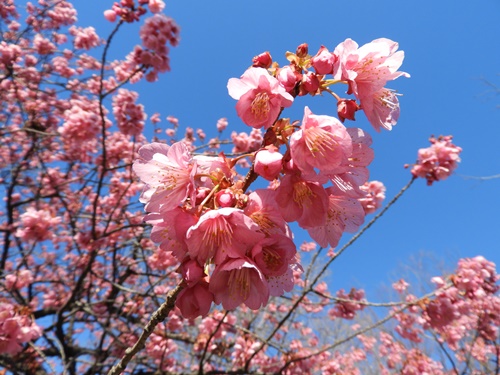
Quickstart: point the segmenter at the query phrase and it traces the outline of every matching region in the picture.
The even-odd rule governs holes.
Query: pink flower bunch
[[[27,314],[26,312],[20,311],[16,311],[16,307],[12,304],[0,301],[0,353],[4,353],[12,355],[18,353],[23,349],[22,345],[41,336],[42,330]]]
[[[374,212],[381,207],[383,200],[384,202],[386,189],[383,183],[379,181],[370,181],[360,186],[360,190],[365,191],[366,195],[358,200],[361,202],[361,203],[366,214],[369,214]]]
[[[363,290],[357,290],[353,288],[348,294],[342,289],[338,291],[336,295],[337,299],[335,307],[328,312],[329,318],[335,318],[339,317],[345,319],[352,319],[356,316],[356,312],[364,309],[365,305],[356,302],[359,301],[364,301],[365,293]]]
[[[134,163],[134,170],[146,185],[141,198],[149,213],[144,220],[153,225],[151,239],[159,243],[162,250],[171,252],[181,264],[180,271],[187,286],[178,297],[176,304],[185,318],[207,314],[212,303],[221,304],[230,311],[242,303],[255,310],[266,304],[270,296],[281,295],[293,287],[293,272],[296,267],[296,250],[287,225],[281,216],[275,202],[275,192],[270,190],[258,190],[251,194],[245,194],[241,188],[241,182],[234,181],[231,162],[223,157],[192,156],[184,143],[176,143],[170,146],[154,142],[139,149],[140,158]]]
[[[14,290],[23,288],[26,286],[31,284],[34,280],[33,274],[31,270],[27,269],[23,269],[5,276],[5,288],[8,290]]]
[[[401,76],[410,77],[407,73],[398,71],[405,54],[398,50],[398,44],[388,39],[380,38],[360,47],[349,38],[338,45],[332,53],[323,45],[314,56],[309,55],[307,43],[300,45],[295,53],[287,52],[287,58],[291,64],[279,67],[272,59],[268,51],[253,58],[253,66],[239,79],[230,79],[228,84],[229,94],[238,101],[237,113],[248,126],[268,128],[276,119],[276,114],[291,104],[291,98],[284,95],[283,90],[292,96],[315,95],[327,92],[334,96],[338,103],[338,116],[343,122],[345,119],[354,120],[355,111],[363,110],[373,127],[378,131],[382,128],[391,130],[399,118],[399,104],[396,93],[392,90],[385,88],[386,83]],[[340,83],[348,84],[347,94],[354,94],[359,104],[353,99],[345,99],[331,91],[330,86]],[[280,86],[276,86],[274,81],[264,75],[265,71],[279,82]]]
[[[70,34],[74,36],[73,45],[74,43],[75,48],[89,50],[100,45],[102,42],[98,35],[93,27],[84,28],[72,26],[69,30]]]
[[[139,20],[141,16],[146,13],[146,9],[141,6],[145,1],[139,0],[139,6],[136,5],[134,0],[121,0],[118,2],[114,2],[112,8],[104,12],[104,17],[110,22],[115,22],[118,17],[126,22],[131,23]]]
[[[118,127],[123,134],[136,136],[141,134],[144,127],[144,123],[146,119],[146,115],[144,112],[144,105],[135,103],[138,97],[138,93],[126,89],[120,88],[117,94],[113,96],[112,102],[113,112]]]
[[[37,210],[32,207],[28,207],[25,212],[20,217],[21,227],[16,232],[16,236],[25,241],[44,241],[51,238],[54,234],[53,227],[61,222],[61,217],[53,217],[49,211],[45,210]]]
[[[456,168],[460,159],[459,155],[463,149],[452,143],[452,136],[441,136],[437,138],[433,137],[429,139],[431,146],[427,148],[423,148],[418,151],[418,160],[411,170],[412,176],[424,178],[427,180],[427,185],[432,185],[433,182],[443,180],[450,176]]]
[[[399,103],[395,92],[384,87],[386,83],[401,76],[409,77],[408,73],[398,71],[404,59],[404,51],[397,51],[398,43],[385,38],[375,40],[360,47],[352,39],[347,39],[336,47],[334,55],[338,56],[339,67],[334,75],[336,79],[347,81],[349,85],[348,93],[353,93],[360,103],[361,108],[374,128],[379,132],[381,127],[390,130],[396,124],[399,117]]]
[[[143,44],[146,49],[141,51],[140,56],[140,63],[153,69],[146,75],[146,79],[150,82],[156,81],[158,73],[169,71],[170,69],[167,43],[174,47],[178,45],[179,41],[179,35],[180,29],[172,18],[168,17],[163,14],[157,14],[147,19],[145,23],[140,30],[140,36]]]

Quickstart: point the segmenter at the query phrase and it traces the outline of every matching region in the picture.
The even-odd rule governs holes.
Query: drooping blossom
[[[344,232],[355,232],[364,221],[365,213],[361,204],[357,199],[342,195],[336,195],[336,191],[332,186],[325,190],[329,194],[328,199],[328,203],[325,224],[306,229],[310,235],[320,246],[325,247],[329,246],[336,247],[341,237]]]
[[[276,234],[265,238],[255,244],[249,253],[256,265],[266,277],[283,275],[288,269],[290,264],[294,258],[296,253],[296,249],[292,239],[284,235]]]
[[[334,66],[338,59],[336,55],[328,51],[327,47],[321,46],[319,50],[315,56],[311,58],[311,64],[315,70],[317,74],[324,75],[329,74],[333,74],[334,70]]]
[[[258,189],[248,195],[248,202],[244,210],[245,214],[251,218],[259,227],[259,231],[267,235],[276,234],[282,234],[289,235],[289,228],[281,213],[276,201],[277,194],[275,190],[267,189]]]
[[[210,280],[210,285],[209,289],[214,295],[214,300],[216,304],[221,304],[227,310],[232,310],[243,303],[251,309],[256,310],[262,307],[268,302],[269,296],[269,290],[267,282],[263,274],[250,259],[244,258],[238,258],[236,259],[229,259],[215,269]]]
[[[213,293],[209,289],[209,283],[205,281],[201,281],[191,286],[184,289],[178,294],[175,304],[179,309],[183,317],[187,319],[193,319],[199,316],[206,316],[210,310],[214,297]]]
[[[281,181],[280,185],[276,191],[276,201],[281,211],[282,216],[286,221],[291,222],[296,221],[303,228],[309,228],[324,225],[326,218],[328,206],[328,196],[323,186],[319,183],[307,180],[296,174],[287,174]]]
[[[216,264],[220,264],[227,258],[240,258],[245,256],[247,250],[260,239],[265,236],[257,232],[259,227],[250,217],[246,216],[242,210],[230,207],[226,207],[216,210],[211,210],[204,213],[196,224],[189,228],[186,234],[186,241],[188,248],[189,256],[193,259],[197,259],[200,265],[204,264],[208,261],[213,259]]]
[[[4,353],[12,355],[18,353],[23,349],[22,345],[41,336],[42,330],[28,315],[17,312],[15,306],[7,302],[0,301],[0,353]]]
[[[379,132],[381,127],[390,130],[395,125],[399,116],[399,103],[396,95],[393,91],[384,88],[387,82],[402,76],[409,77],[408,73],[398,71],[404,59],[404,51],[397,51],[398,43],[385,38],[379,38],[358,48],[358,44],[351,39],[347,39],[336,47],[334,54],[339,57],[339,67],[334,78],[347,81],[349,85],[348,93],[355,95],[372,126]]]
[[[230,78],[227,85],[229,94],[232,98],[238,100],[236,107],[238,115],[244,123],[252,127],[268,129],[277,119],[277,117],[283,107],[289,107],[293,101],[293,97],[287,93],[284,87],[280,85],[279,81],[268,73],[266,69],[251,67],[239,78]]]

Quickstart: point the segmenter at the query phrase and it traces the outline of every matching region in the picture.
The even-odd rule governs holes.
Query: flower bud
[[[255,156],[254,169],[255,172],[265,179],[271,181],[277,178],[282,169],[282,162],[283,156],[276,147],[271,145],[267,147],[269,148],[259,150]]]
[[[235,195],[230,189],[225,189],[218,192],[215,197],[216,202],[219,207],[233,207],[235,203],[236,200]]]
[[[319,89],[320,83],[318,78],[316,74],[312,72],[307,72],[307,73],[303,75],[302,82],[300,89],[300,95],[305,95],[309,94],[314,95],[316,94],[318,89]]]
[[[321,46],[317,54],[311,59],[311,63],[315,70],[317,74],[325,75],[326,74],[332,74],[333,72],[334,64],[338,57],[328,51],[327,47]]]
[[[252,59],[253,65],[251,66],[255,67],[259,67],[264,68],[266,69],[270,67],[272,63],[272,58],[269,52],[267,51],[265,52],[260,54],[256,56]]]
[[[297,57],[302,58],[306,57],[308,54],[308,44],[306,43],[302,43],[297,47],[296,52]]]
[[[355,112],[359,110],[360,108],[356,101],[352,99],[342,99],[338,101],[337,106],[339,120],[340,119],[343,123],[345,119],[346,119],[354,121],[355,119]]]

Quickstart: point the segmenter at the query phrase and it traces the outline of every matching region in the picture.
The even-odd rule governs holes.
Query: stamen
[[[257,94],[254,100],[252,101],[251,106],[251,111],[257,119],[262,119],[267,118],[270,108],[269,102],[270,98],[266,92],[262,92],[258,94]]]

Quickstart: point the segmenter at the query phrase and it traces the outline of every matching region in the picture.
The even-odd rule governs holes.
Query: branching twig
[[[146,341],[153,332],[156,326],[163,321],[174,307],[177,296],[182,291],[185,286],[182,282],[176,286],[176,289],[171,290],[167,296],[165,301],[153,314],[136,343],[131,347],[125,350],[125,353],[118,364],[112,367],[108,374],[109,375],[118,375],[123,372],[130,361],[138,352],[144,348]]]

